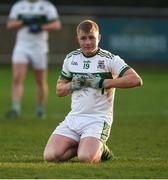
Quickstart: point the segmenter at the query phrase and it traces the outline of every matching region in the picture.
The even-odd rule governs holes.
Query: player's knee
[[[95,154],[87,153],[78,153],[78,157],[79,161],[89,163],[94,163],[99,162],[100,158],[97,158]]]
[[[61,159],[58,158],[60,157],[56,152],[49,150],[51,151],[45,150],[43,156],[44,160],[48,162],[57,162]]]
[[[18,76],[15,76],[13,79],[13,80],[14,85],[20,85],[22,82],[22,78]]]

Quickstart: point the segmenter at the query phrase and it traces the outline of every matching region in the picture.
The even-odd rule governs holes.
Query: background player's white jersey
[[[87,78],[87,73],[90,73],[95,76],[103,78],[108,79],[114,78],[114,76],[122,76],[125,71],[129,69],[128,65],[118,56],[116,56],[105,50],[99,49],[97,53],[93,57],[88,57],[84,56],[84,55],[80,49],[78,49],[70,53],[65,58],[62,70],[61,77],[63,79],[71,79],[76,76],[82,76]],[[89,87],[85,87],[80,90],[74,91],[72,94],[72,102],[71,106],[72,110],[69,114],[72,115],[89,116],[93,117],[93,116],[107,119],[112,120],[113,112],[113,105],[115,89],[94,89]]]
[[[23,16],[38,16],[45,17],[48,22],[51,22],[59,18],[58,15],[58,13],[56,7],[54,7],[54,5],[49,2],[45,0],[38,0],[35,2],[31,2],[27,0],[22,0],[18,2],[12,7],[12,8],[9,15],[9,19],[18,20]],[[17,47],[18,48],[31,48],[37,51],[41,51],[48,52],[48,32],[41,31],[40,33],[36,34],[31,33],[28,26],[24,26],[18,30],[16,39]]]

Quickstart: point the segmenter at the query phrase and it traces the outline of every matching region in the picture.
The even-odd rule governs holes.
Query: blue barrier
[[[99,18],[97,21],[100,27],[100,32],[102,36],[102,39],[100,43],[100,46],[110,51],[114,54],[118,54],[121,57],[129,61],[131,61],[164,62],[168,63],[168,19],[161,19],[157,18],[153,19],[133,18]]]

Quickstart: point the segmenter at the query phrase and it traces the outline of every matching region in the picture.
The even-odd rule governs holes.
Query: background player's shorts
[[[63,122],[60,123],[54,131],[53,134],[57,134],[65,136],[73,139],[78,142],[79,142],[81,138],[88,137],[94,137],[100,140],[104,143],[106,142],[110,134],[111,126],[112,125],[108,124],[105,120],[99,120],[94,117],[84,117],[72,116],[68,115]]]
[[[33,68],[38,70],[39,69],[46,69],[48,64],[48,59],[47,54],[48,53],[38,52],[31,50],[31,51],[27,49],[19,49],[15,48],[14,53],[13,51],[12,62],[13,64],[17,64],[19,63],[26,64],[31,63]]]

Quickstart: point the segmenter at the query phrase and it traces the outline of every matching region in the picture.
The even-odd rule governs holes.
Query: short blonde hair
[[[76,32],[77,30],[77,35],[81,29],[83,31],[86,33],[89,33],[95,31],[99,33],[99,28],[96,22],[95,22],[91,20],[85,20],[80,23],[79,24],[77,27]]]

